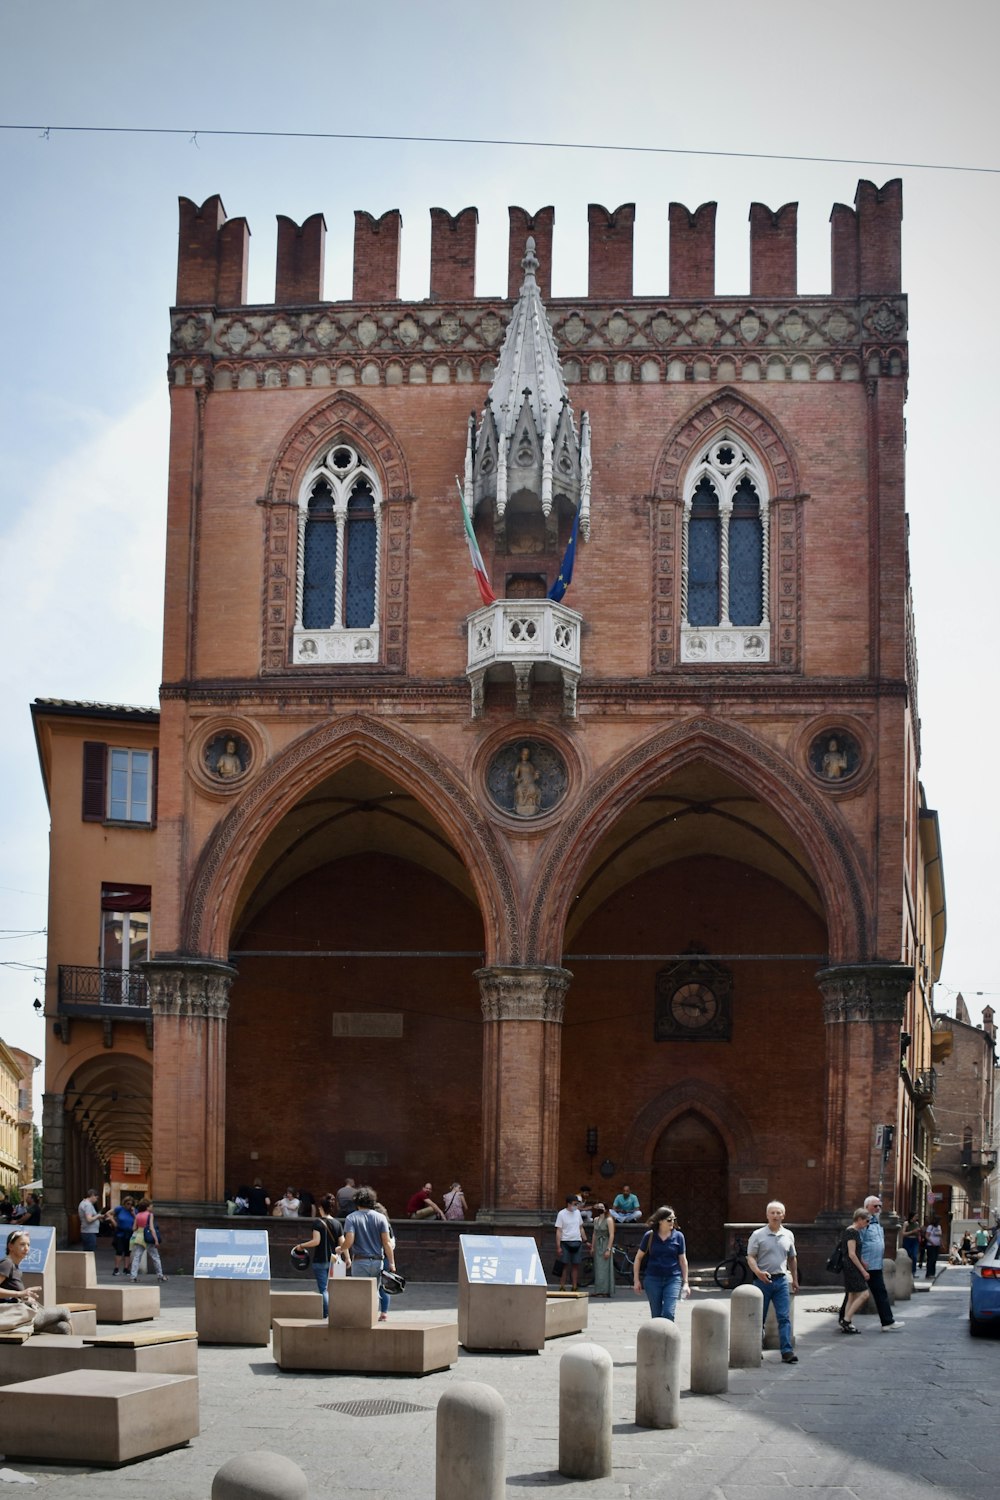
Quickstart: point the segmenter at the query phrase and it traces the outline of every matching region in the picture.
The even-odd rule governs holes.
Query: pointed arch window
[[[770,661],[771,655],[768,576],[769,568],[768,514],[769,500],[765,471],[756,454],[743,442],[724,432],[700,451],[685,480],[682,546],[683,570],[681,634],[681,661],[729,663]]]
[[[328,663],[361,664],[378,662],[380,649],[380,565],[382,514],[381,492],[377,476],[358,450],[339,442],[323,453],[307,474],[299,495],[297,600],[296,623],[293,635],[293,662],[305,665]]]

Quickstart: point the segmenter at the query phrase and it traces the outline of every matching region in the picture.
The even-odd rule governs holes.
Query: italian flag
[[[472,565],[478,589],[483,605],[487,605],[496,602],[496,596],[490,584],[462,489],[460,484],[458,485],[464,525]]]

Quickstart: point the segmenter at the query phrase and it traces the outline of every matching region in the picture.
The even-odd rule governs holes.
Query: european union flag
[[[580,517],[580,508],[578,507],[575,514],[572,530],[557,578],[548,592],[547,597],[554,602],[560,602],[572,580],[577,543]]]

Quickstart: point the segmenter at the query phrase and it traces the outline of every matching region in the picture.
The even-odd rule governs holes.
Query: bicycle
[[[752,1278],[746,1255],[746,1244],[736,1235],[734,1252],[715,1267],[714,1278],[716,1285],[723,1290],[731,1290],[743,1284]]]

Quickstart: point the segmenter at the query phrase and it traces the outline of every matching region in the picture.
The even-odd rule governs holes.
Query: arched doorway
[[[690,1263],[716,1261],[723,1255],[725,1246],[724,1224],[728,1216],[728,1153],[722,1137],[713,1124],[697,1111],[691,1109],[672,1121],[658,1139],[652,1161],[650,1210],[667,1203],[674,1208],[679,1227],[685,1235]]]

